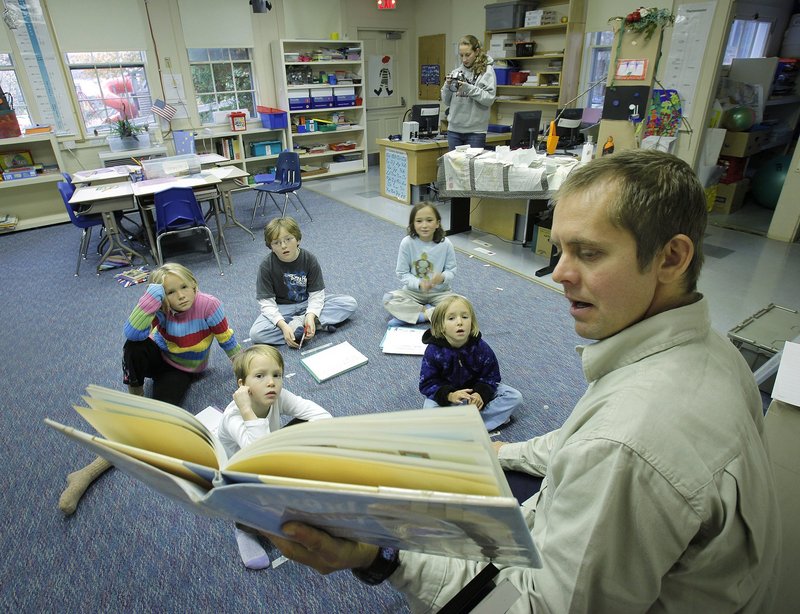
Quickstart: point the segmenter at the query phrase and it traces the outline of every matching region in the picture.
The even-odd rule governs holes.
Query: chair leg
[[[76,269],[74,276],[79,276],[79,271],[82,259],[86,259],[89,240],[91,233],[91,227],[89,228],[85,228],[82,230],[81,241],[79,247]]]
[[[223,276],[224,274],[221,264],[217,247],[213,235],[209,227],[204,227],[207,234],[210,242],[220,271],[220,275]]]
[[[252,229],[254,224],[255,219],[258,208],[264,194],[264,192],[257,192],[253,209],[253,213],[250,226],[250,229]]]
[[[268,194],[270,198],[275,206],[279,213],[281,212],[281,209],[276,200],[274,196],[270,191]]]
[[[313,218],[308,210],[300,198],[298,193],[296,191],[292,193],[300,204],[303,209],[308,216],[311,221],[313,221]]]
[[[159,266],[163,265],[163,259],[161,245],[161,239],[163,235],[158,235],[156,239],[156,249],[157,265]]]
[[[286,210],[288,205],[289,199],[289,194],[288,192],[284,194],[285,199],[281,216],[282,218],[286,216]]]

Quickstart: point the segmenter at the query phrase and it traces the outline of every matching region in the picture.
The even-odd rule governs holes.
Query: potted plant
[[[107,140],[112,151],[134,150],[149,147],[150,143],[150,137],[146,127],[137,126],[128,119],[124,104],[123,109],[122,117],[111,125],[111,135]]]

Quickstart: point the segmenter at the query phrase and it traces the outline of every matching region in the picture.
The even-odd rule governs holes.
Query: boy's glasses
[[[284,237],[285,238],[273,240],[269,245],[274,248],[278,248],[287,245],[291,245],[296,239],[294,236]]]

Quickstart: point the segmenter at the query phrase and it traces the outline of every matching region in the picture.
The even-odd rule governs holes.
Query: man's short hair
[[[265,226],[264,235],[266,246],[271,249],[271,242],[278,238],[282,231],[284,230],[296,238],[298,242],[302,239],[302,234],[298,223],[292,217],[282,217],[273,219]]]
[[[689,165],[673,155],[653,150],[627,150],[599,158],[571,172],[558,192],[555,201],[583,192],[596,190],[604,186],[612,188],[608,211],[611,224],[632,232],[637,246],[637,260],[640,272],[647,270],[658,252],[676,235],[685,234],[694,244],[694,255],[684,275],[684,285],[687,292],[695,292],[703,261],[702,242],[707,222],[707,213],[705,192],[696,175]]]
[[[234,372],[237,382],[240,380],[244,381],[251,371],[251,366],[255,358],[260,356],[275,362],[283,374],[284,368],[284,363],[282,355],[275,347],[262,344],[258,344],[249,347],[236,354],[233,359],[233,366]]]

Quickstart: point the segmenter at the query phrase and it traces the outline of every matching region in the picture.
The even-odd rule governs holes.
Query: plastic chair
[[[62,198],[71,222],[77,227],[82,229],[82,235],[77,262],[75,276],[79,275],[81,260],[87,258],[88,247],[91,237],[91,231],[96,226],[104,226],[101,214],[77,215],[69,201],[75,190],[72,184],[67,182],[58,182],[57,186]]]
[[[252,188],[259,192],[254,205],[253,214],[250,227],[252,228],[258,207],[264,200],[263,195],[268,194],[277,208],[281,210],[273,195],[282,193],[285,197],[281,217],[285,217],[290,194],[293,194],[311,220],[314,220],[297,193],[302,184],[300,164],[300,159],[297,153],[289,151],[284,151],[279,154],[276,166],[275,180],[270,182],[258,183]],[[259,177],[268,180],[269,175],[258,175],[255,180],[259,182]],[[295,208],[300,211],[296,204]]]
[[[156,245],[159,264],[163,264],[161,241],[164,236],[182,234],[187,231],[202,230],[207,234],[221,274],[224,275],[215,241],[210,229],[206,224],[199,204],[192,189],[184,187],[174,187],[154,194],[154,205],[156,217]]]

